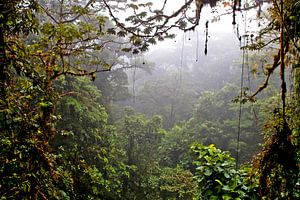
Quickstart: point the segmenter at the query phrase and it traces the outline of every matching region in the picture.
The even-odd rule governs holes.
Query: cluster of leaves
[[[259,199],[256,193],[258,185],[252,184],[247,183],[247,171],[243,170],[235,170],[235,160],[231,157],[229,153],[223,152],[215,147],[214,145],[205,146],[198,144],[194,144],[191,148],[193,153],[195,154],[195,161],[193,162],[196,167],[195,177],[197,181],[198,187],[197,199],[219,199],[228,200],[233,199],[237,200],[246,199]]]
[[[158,4],[160,7],[156,6],[153,2],[142,3],[134,1],[129,2],[127,1],[119,1],[117,6],[111,6],[109,0],[103,1],[105,7],[108,11],[110,16],[111,16],[117,27],[109,28],[108,33],[124,37],[126,36],[130,39],[131,45],[123,48],[123,51],[135,54],[148,50],[149,44],[155,44],[159,41],[176,37],[169,31],[172,29],[178,29],[185,32],[194,30],[199,24],[202,7],[209,4],[212,7],[216,7],[218,0],[209,0],[199,1],[189,0],[185,2],[170,14],[168,10],[169,4],[168,0],[166,0]],[[126,10],[126,16],[124,20],[119,19],[113,11],[120,10]],[[237,4],[236,0],[234,4]]]

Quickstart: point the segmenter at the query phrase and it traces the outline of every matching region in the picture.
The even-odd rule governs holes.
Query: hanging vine
[[[278,26],[279,36],[279,50],[274,57],[273,66],[266,70],[267,76],[264,82],[251,97],[251,99],[268,86],[269,79],[274,70],[279,67],[280,71],[281,89],[281,108],[274,109],[273,117],[265,126],[265,132],[269,133],[262,151],[255,161],[255,167],[258,171],[260,190],[260,196],[270,199],[295,199],[299,196],[300,188],[298,187],[299,171],[299,160],[296,158],[299,152],[299,148],[292,138],[293,130],[292,126],[294,119],[293,112],[290,111],[287,102],[287,87],[285,79],[286,61],[286,57],[290,50],[290,43],[293,43],[295,35],[292,34],[288,31],[295,25],[291,18],[287,16],[293,6],[291,2],[280,0],[280,2],[273,0],[273,12],[277,19],[274,24]]]

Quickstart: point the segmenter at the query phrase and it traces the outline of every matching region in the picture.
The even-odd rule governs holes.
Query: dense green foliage
[[[68,196],[72,199],[98,199],[111,198],[115,199],[121,197],[122,185],[122,176],[127,177],[126,166],[117,160],[118,151],[112,142],[112,139],[115,131],[113,127],[107,125],[107,115],[103,106],[99,104],[101,97],[100,92],[96,87],[91,84],[90,79],[67,77],[57,83],[57,86],[63,94],[70,93],[70,95],[62,99],[58,104],[56,109],[60,119],[58,120],[57,125],[58,132],[51,142],[53,145],[54,151],[57,156],[57,162],[60,170],[65,176],[61,177],[64,184],[61,184],[67,197]]]
[[[49,141],[54,132],[54,119],[53,111],[56,101],[56,95],[52,90],[50,86],[49,78],[43,65],[35,59],[32,46],[27,44],[24,39],[28,34],[38,31],[37,22],[35,15],[39,5],[34,1],[28,1],[27,4],[22,4],[22,1],[9,1],[0,3],[0,57],[0,93],[0,133],[1,148],[0,157],[0,186],[1,198],[16,199],[24,198],[29,199],[33,197],[38,198],[45,196],[52,196],[56,191],[54,184],[56,177],[54,159],[49,149]]]
[[[111,200],[126,199],[172,200],[219,199],[296,199],[300,197],[299,166],[300,88],[299,71],[300,1],[275,1],[268,12],[272,22],[257,35],[257,40],[242,49],[259,50],[270,44],[279,48],[276,55],[267,59],[272,61],[263,69],[267,79],[254,95],[247,94],[249,89],[242,89],[243,95],[236,98],[239,88],[236,83],[228,84],[229,78],[237,75],[230,71],[226,80],[209,80],[209,72],[193,66],[183,74],[163,71],[154,83],[147,79],[144,85],[139,84],[137,98],[134,90],[130,95],[128,75],[124,69],[139,66],[149,70],[149,65],[144,61],[137,65],[132,56],[147,50],[149,45],[174,36],[168,32],[173,27],[186,31],[195,29],[199,22],[202,5],[196,8],[196,16],[188,16],[194,1],[189,0],[172,15],[164,14],[164,3],[161,10],[152,10],[153,2],[139,4],[134,1],[78,1],[64,0],[59,1],[9,0],[0,3],[0,199],[84,199],[107,199]],[[280,75],[281,95],[271,93],[256,100],[256,94],[268,87],[277,87],[268,82],[271,74]],[[127,8],[134,14],[126,18],[127,24],[122,23],[114,14]],[[290,83],[294,87],[287,93],[284,73],[288,66],[293,72]],[[237,142],[236,135],[238,124],[243,133]],[[188,84],[189,79],[202,87],[195,88]],[[204,1],[205,4],[216,5],[216,1]],[[204,80],[197,80],[196,74],[205,76]],[[233,157],[238,151],[240,156],[237,162]],[[270,42],[266,40],[275,32],[274,39]],[[136,110],[128,107],[123,109],[124,105],[132,105]],[[252,163],[251,157],[260,151]],[[280,65],[280,74],[274,71]],[[218,67],[222,67],[220,63],[213,63]],[[210,82],[217,82],[214,88]],[[234,1],[234,9],[239,4]],[[243,115],[239,118],[239,108]],[[278,95],[281,103],[278,108]],[[131,94],[135,100],[130,100]]]
[[[195,175],[198,185],[197,199],[205,199],[209,196],[209,199],[221,199],[225,200],[236,199],[258,199],[258,195],[254,193],[257,189],[257,185],[254,183],[250,183],[247,179],[248,175],[245,169],[236,170],[235,165],[234,159],[227,152],[223,152],[212,145],[205,146],[198,144],[196,144],[191,147],[193,151],[196,155],[195,161],[192,163],[197,166]]]

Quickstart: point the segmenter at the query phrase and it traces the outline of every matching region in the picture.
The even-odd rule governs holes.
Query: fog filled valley
[[[299,41],[300,33],[300,2],[296,0],[179,0],[176,4],[172,1],[118,0],[59,0],[55,1],[37,0],[6,0],[0,4],[0,199],[71,199],[143,200],[262,199],[300,199],[299,147],[300,115],[299,111],[300,99]]]

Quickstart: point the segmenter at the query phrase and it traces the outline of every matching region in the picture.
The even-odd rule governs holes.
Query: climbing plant
[[[289,97],[287,92],[286,73],[288,67],[297,72],[299,64],[299,8],[299,1],[287,1],[283,0],[277,1],[274,0],[269,12],[272,22],[264,29],[260,33],[258,39],[260,42],[254,45],[260,44],[256,48],[260,49],[269,45],[274,45],[278,48],[271,67],[265,68],[266,80],[251,97],[252,98],[268,86],[269,78],[278,67],[280,71],[281,89],[281,103],[280,107],[274,108],[273,118],[268,121],[265,126],[265,143],[264,148],[256,160],[254,167],[259,170],[257,175],[260,177],[260,196],[272,199],[276,198],[283,199],[294,199],[299,197],[299,146],[298,142],[299,134],[299,125],[297,117],[293,116],[299,116],[299,109],[291,109],[290,99],[295,98],[299,98],[297,91],[298,80],[295,76],[296,89]],[[271,35],[275,32],[275,36],[273,35],[273,40],[262,42],[265,35]]]

